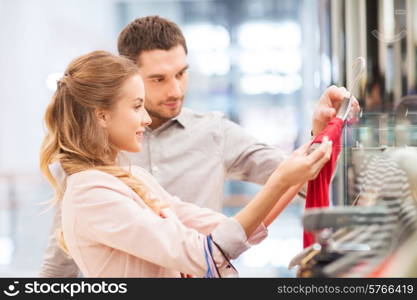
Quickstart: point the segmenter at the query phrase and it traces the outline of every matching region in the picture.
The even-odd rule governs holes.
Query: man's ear
[[[99,124],[102,128],[107,128],[108,124],[109,124],[110,114],[108,110],[105,110],[100,108],[96,108],[94,112],[96,117]]]

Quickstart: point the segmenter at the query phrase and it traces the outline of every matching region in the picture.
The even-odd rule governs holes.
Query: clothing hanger
[[[329,228],[316,233],[319,235],[316,243],[306,248],[291,260],[288,267],[289,270],[297,266],[304,268],[309,265],[314,265],[314,262],[310,262],[310,260],[317,260],[316,256],[323,252],[328,254],[335,253],[342,255],[352,252],[359,251],[366,251],[370,250],[368,245],[361,243],[357,241],[351,242],[356,237],[363,234],[366,230],[365,226],[360,227],[356,226],[357,227],[341,228],[329,236]]]
[[[354,146],[349,149],[352,149],[354,151],[367,151],[378,152],[382,152],[389,148],[389,147],[385,145],[377,146],[363,146],[363,144],[358,141],[356,141],[355,146]]]
[[[356,69],[358,70],[357,74],[356,74],[352,85],[349,90],[349,96],[345,96],[342,100],[337,114],[335,116],[343,121],[346,121],[349,116],[351,112],[352,105],[354,100],[354,95],[353,97],[352,89],[355,88],[362,75],[365,70],[366,62],[365,58],[361,57],[357,57],[359,58],[356,58],[354,63],[352,67],[355,72],[355,68]],[[314,143],[309,147],[308,154],[310,154],[311,153],[319,147],[321,143]]]
[[[361,265],[362,271],[364,273],[372,271],[372,267],[378,264],[391,250],[385,243],[381,242],[385,240],[389,241],[392,234],[393,226],[385,225],[373,224],[375,225],[358,226],[347,232],[341,232],[340,237],[331,236],[327,242],[327,247],[320,251],[316,250],[311,251],[303,258],[297,257],[298,261],[292,261],[290,266],[300,265],[300,269],[298,273],[299,277],[339,277],[357,265]]]
[[[323,208],[310,209],[303,218],[304,228],[317,234],[317,242],[304,250],[293,258],[287,268],[291,269],[298,265],[305,270],[308,265],[315,265],[314,261],[326,259],[326,255],[330,255],[332,259],[336,260],[342,255],[354,252],[366,252],[372,249],[366,242],[371,237],[367,233],[369,226],[379,227],[383,224],[391,224],[396,222],[396,219],[392,217],[386,207],[382,206],[374,206],[370,207],[345,207]],[[338,229],[335,233],[329,235],[329,228]],[[318,258],[319,253],[322,256]]]
[[[295,266],[300,265],[304,258],[308,256],[310,253],[315,252],[316,254],[324,247],[317,242],[306,248],[305,249],[294,257],[293,257],[288,266],[289,271],[290,270],[295,267]],[[350,231],[350,229],[344,228],[341,229],[333,233],[332,238],[336,239],[344,235],[348,232]]]
[[[311,231],[315,231],[327,228],[340,229],[338,228],[360,225],[365,225],[380,224],[386,222],[390,217],[389,212],[385,206],[356,207],[336,206],[337,207],[312,208],[305,212],[303,219],[303,225],[306,230]]]
[[[344,254],[338,253],[340,252],[330,250],[329,247],[331,245],[330,240],[334,230],[326,229],[321,231],[316,240],[318,241],[314,245],[313,250],[301,259],[299,265],[300,267],[297,272],[297,277],[322,277],[324,276],[322,272],[323,269],[326,265],[339,258]]]
[[[357,57],[354,62],[353,66],[352,67],[353,71],[357,70],[357,72],[354,78],[353,82],[349,88],[349,95],[348,97],[344,97],[341,103],[341,106],[336,116],[344,121],[346,121],[350,113],[352,106],[354,98],[353,94],[353,90],[355,89],[365,70],[366,66],[366,62],[365,58],[361,57]]]
[[[393,249],[388,242],[384,243],[383,241],[385,240],[389,241],[393,233],[393,228],[388,227],[388,229],[384,233],[378,225],[374,225],[371,229],[367,228],[360,236],[364,243],[369,247],[369,251],[361,251],[351,252],[337,260],[334,261],[325,266],[322,271],[326,277],[339,277],[344,274],[350,277],[353,275],[357,276],[364,273],[368,273],[377,265],[386,258]],[[354,266],[361,266],[361,271],[359,272],[358,268]],[[349,271],[355,268],[355,271]]]

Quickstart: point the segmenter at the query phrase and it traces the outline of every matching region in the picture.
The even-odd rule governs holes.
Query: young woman
[[[324,142],[320,148],[307,156],[308,143],[297,150],[279,166],[253,200],[235,216],[230,218],[218,213],[185,202],[167,193],[147,171],[139,167],[122,167],[117,164],[117,156],[120,150],[131,152],[140,151],[144,130],[152,122],[144,107],[145,95],[143,82],[134,63],[126,58],[115,56],[103,51],[96,51],[79,57],[70,63],[46,111],[45,120],[48,132],[42,144],[40,165],[43,172],[56,190],[56,201],[62,201],[62,229],[64,243],[69,253],[86,277],[147,277],[214,276],[237,275],[228,261],[237,257],[251,245],[260,242],[266,235],[266,229],[262,222],[276,202],[289,187],[315,177],[331,155],[331,143]],[[57,184],[49,169],[49,164],[59,162],[67,175],[64,186]]]

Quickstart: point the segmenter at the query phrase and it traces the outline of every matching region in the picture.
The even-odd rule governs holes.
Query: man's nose
[[[170,83],[168,90],[168,95],[167,93],[168,98],[178,98],[182,97],[182,88],[181,81],[177,79],[173,79]]]

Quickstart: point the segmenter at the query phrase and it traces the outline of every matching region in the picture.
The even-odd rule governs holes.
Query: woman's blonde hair
[[[135,177],[128,171],[116,165],[114,159],[114,154],[118,152],[109,142],[106,130],[99,126],[95,113],[95,109],[111,109],[118,100],[121,88],[128,78],[139,73],[135,63],[124,57],[116,56],[104,51],[94,51],[73,60],[68,66],[62,79],[58,82],[58,86],[46,111],[44,119],[46,124],[47,132],[42,144],[40,154],[40,168],[55,190],[54,205],[63,197],[63,187],[56,181],[49,168],[50,164],[58,161],[68,176],[78,172],[90,169],[101,170],[118,178],[135,191],[155,213],[159,214],[160,207],[155,199],[149,199],[146,189],[139,179]]]

